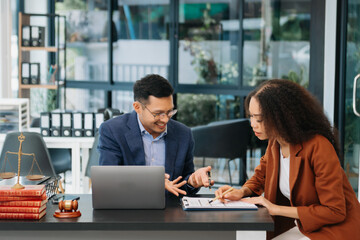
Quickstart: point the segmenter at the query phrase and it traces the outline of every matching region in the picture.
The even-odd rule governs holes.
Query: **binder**
[[[94,114],[92,113],[84,113],[84,136],[89,137],[94,136]]]
[[[40,82],[40,63],[30,63],[30,83],[33,84],[39,84]]]
[[[51,117],[50,113],[46,112],[44,112],[40,114],[40,131],[42,136],[50,136],[50,127]]]
[[[51,112],[51,129],[50,127],[51,132],[51,136],[59,137],[61,134],[61,113],[57,112],[53,112],[52,114]]]
[[[23,26],[22,29],[22,37],[21,42],[22,40],[22,46],[30,46],[30,42],[31,28],[30,26]]]
[[[73,113],[73,123],[72,136],[78,137],[82,137],[83,135],[83,113],[76,112],[78,113]]]
[[[22,66],[21,66],[22,68],[21,73],[22,71],[21,75],[22,73],[21,80],[22,84],[30,84],[30,63],[26,62],[22,62]]]
[[[39,27],[39,38],[38,43],[39,45],[37,46],[41,47],[44,47],[45,45],[45,27]]]
[[[31,32],[30,30],[31,40],[31,46],[36,47],[42,47],[44,46],[45,28],[46,27],[35,26],[31,26]]]
[[[62,125],[61,132],[61,136],[70,137],[72,134],[72,113],[62,113],[62,118],[61,116],[62,122],[61,127]]]
[[[95,132],[97,132],[100,126],[104,121],[104,113],[95,113]]]

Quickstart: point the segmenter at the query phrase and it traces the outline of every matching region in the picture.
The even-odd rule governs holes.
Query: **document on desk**
[[[182,202],[182,206],[185,211],[192,210],[257,210],[258,208],[256,205],[248,203],[241,201],[228,201],[225,203],[220,202],[222,201],[217,200],[210,203],[211,199],[213,198],[208,198],[188,197],[183,197],[181,201]]]

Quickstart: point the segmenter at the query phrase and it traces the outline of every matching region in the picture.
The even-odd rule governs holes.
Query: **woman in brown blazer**
[[[292,236],[298,236],[293,239],[360,239],[360,204],[340,164],[338,142],[320,104],[307,90],[295,83],[285,80],[269,80],[250,93],[246,100],[246,109],[251,121],[251,125],[256,136],[261,140],[269,139],[267,151],[260,161],[260,165],[256,167],[254,175],[241,188],[221,196],[231,186],[223,186],[216,191],[216,196],[220,196],[222,201],[228,200],[238,200],[248,196],[243,201],[264,206],[274,218],[275,226],[275,231],[267,234],[268,239],[288,239]]]

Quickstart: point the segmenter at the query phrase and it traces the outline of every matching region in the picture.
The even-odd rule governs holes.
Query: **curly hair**
[[[249,116],[249,107],[250,99],[254,97],[259,103],[264,125],[269,138],[281,138],[291,144],[300,144],[312,138],[317,134],[325,136],[332,144],[339,157],[340,156],[338,140],[336,136],[336,130],[332,128],[330,123],[325,114],[321,105],[318,101],[309,91],[297,84],[288,80],[274,79],[265,82],[259,86],[246,97],[245,104],[245,110]]]

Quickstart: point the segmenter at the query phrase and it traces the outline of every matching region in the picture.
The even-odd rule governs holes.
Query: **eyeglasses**
[[[138,102],[142,105],[149,111],[154,118],[155,119],[163,119],[166,115],[169,119],[171,118],[176,114],[178,110],[176,109],[171,110],[165,113],[164,112],[160,113],[155,113],[149,110],[146,106],[146,105],[141,102]]]

